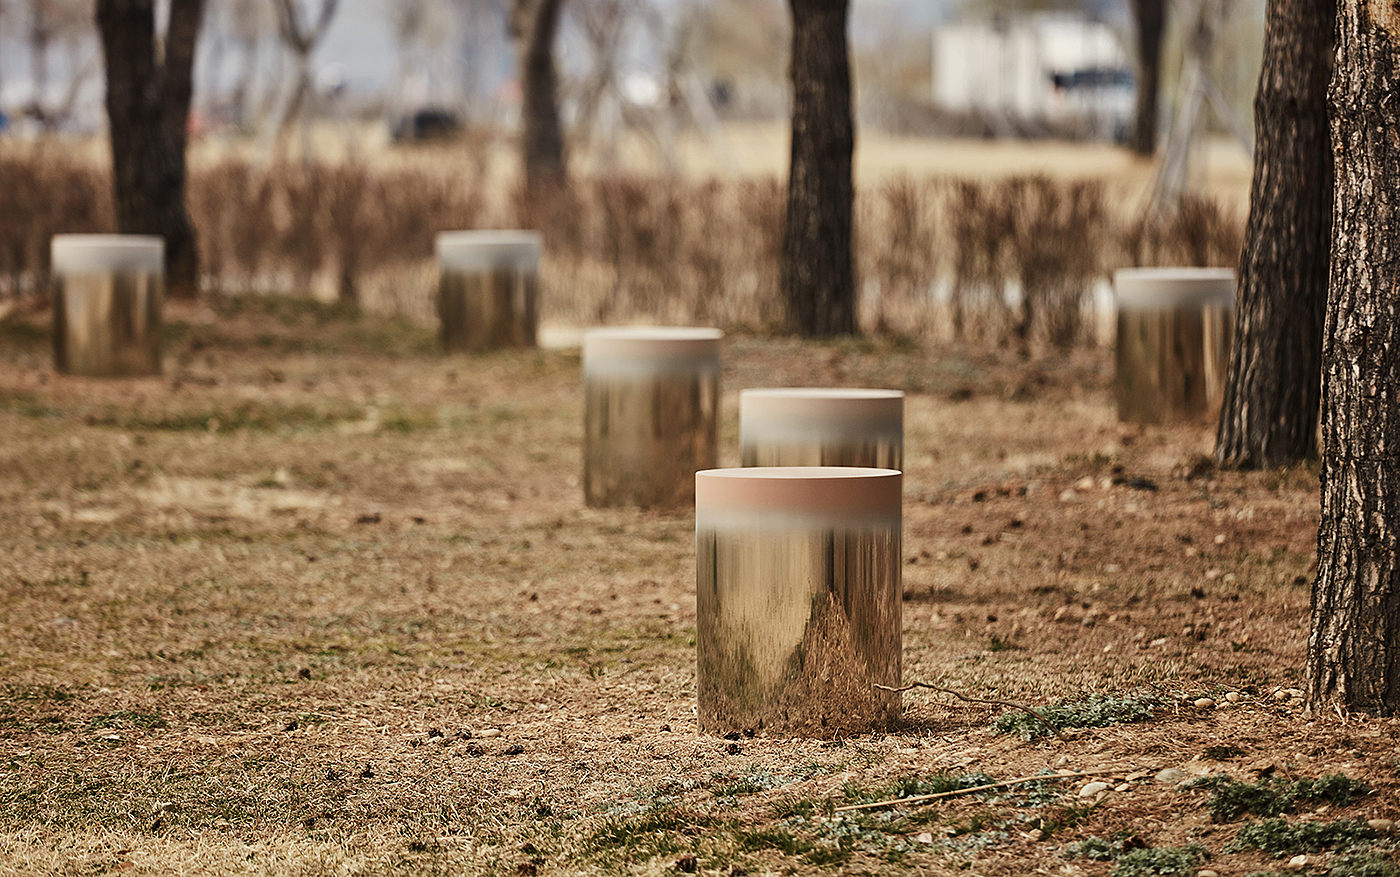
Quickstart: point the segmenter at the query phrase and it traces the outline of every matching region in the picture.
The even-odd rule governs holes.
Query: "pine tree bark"
[[[1137,88],[1133,125],[1128,138],[1128,147],[1140,155],[1153,156],[1156,147],[1159,106],[1159,91],[1162,43],[1165,26],[1166,0],[1130,0],[1134,19],[1138,53],[1138,67]]]
[[[1400,16],[1385,0],[1344,0],[1339,4],[1335,69],[1329,92],[1336,173],[1329,298],[1324,345],[1324,450],[1318,554],[1318,578],[1314,585],[1307,667],[1308,703],[1315,708],[1331,704],[1371,713],[1392,714],[1400,707],[1400,398],[1400,317],[1394,305],[1400,286],[1394,267],[1400,260],[1400,113]]]
[[[791,64],[793,99],[790,173],[781,274],[792,330],[808,337],[857,333],[855,277],[853,251],[853,190],[852,161],[854,146],[850,69],[846,34],[849,0],[789,0],[794,25]]]
[[[521,152],[526,194],[530,201],[546,194],[566,180],[566,160],[563,135],[558,110],[558,89],[553,47],[564,0],[515,0],[511,21],[512,34],[516,45],[522,91]]]
[[[96,14],[104,57],[107,89],[106,98],[113,163],[113,184],[119,232],[160,235],[165,241],[167,295],[178,298],[194,298],[198,289],[198,248],[185,200],[186,166],[185,161],[186,125],[189,109],[195,47],[203,15],[204,0],[173,0],[163,60],[157,54],[153,0],[98,0]]]
[[[1321,383],[1321,362],[1331,240],[1333,169],[1327,110],[1327,90],[1332,68],[1332,35],[1336,13],[1336,0],[1269,0],[1262,71],[1255,99],[1256,147],[1250,212],[1239,272],[1234,342],[1218,430],[1216,458],[1223,465],[1240,469],[1286,465],[1315,455]]]

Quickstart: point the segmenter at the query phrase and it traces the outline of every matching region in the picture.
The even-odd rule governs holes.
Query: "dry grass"
[[[694,720],[694,553],[691,516],[582,508],[579,358],[568,350],[437,358],[427,329],[285,300],[248,298],[174,311],[168,376],[119,383],[60,377],[49,372],[42,328],[7,324],[0,356],[0,873],[671,874],[692,854],[704,873],[949,873],[1108,872],[1108,864],[1061,857],[1070,841],[1127,832],[1154,846],[1207,845],[1221,874],[1277,867],[1264,853],[1223,853],[1236,828],[1211,824],[1205,795],[1150,782],[1161,767],[1311,777],[1342,770],[1380,791],[1327,817],[1397,818],[1394,721],[1314,717],[1272,694],[1299,681],[1317,510],[1315,472],[1215,473],[1199,460],[1210,439],[1202,426],[1143,430],[1115,423],[1102,351],[1048,354],[1028,369],[1013,351],[882,339],[814,344],[737,335],[726,342],[723,462],[737,463],[737,390],[785,382],[906,388],[905,675],[983,695],[1035,702],[1150,691],[1164,703],[1152,721],[1031,742],[989,730],[996,711],[911,691],[900,732],[831,742],[706,738]],[[941,773],[1019,777],[1044,768],[1102,770],[1126,789],[1091,807],[1075,799],[1076,783],[831,821],[828,807],[914,787]],[[1239,703],[1199,710],[1192,700],[1231,691]],[[1216,762],[1203,753],[1225,742],[1246,755]]]
[[[233,154],[196,161],[191,170],[189,201],[202,248],[205,288],[211,296],[282,291],[357,302],[374,314],[403,316],[430,326],[434,320],[432,244],[438,230],[529,225],[544,230],[547,248],[542,274],[544,319],[573,325],[650,320],[768,331],[785,323],[777,276],[785,195],[775,177],[697,180],[658,176],[581,177],[547,203],[523,205],[495,169],[485,145],[431,153],[422,160],[257,163]],[[1172,222],[1145,225],[1115,183],[1037,175],[962,180],[889,174],[859,191],[857,254],[862,276],[862,323],[879,335],[983,341],[1023,351],[1064,348],[1092,340],[1090,301],[1115,266],[1145,264],[1234,265],[1240,248],[1242,214],[1209,197],[1193,199]],[[56,231],[111,229],[112,213],[99,166],[86,156],[48,150],[0,155],[0,225],[0,290],[27,292],[45,288],[48,237]]]

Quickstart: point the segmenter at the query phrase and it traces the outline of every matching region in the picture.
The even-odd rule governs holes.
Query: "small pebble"
[[[1232,703],[1236,703],[1240,701],[1240,696],[1237,692],[1231,691],[1224,696],[1226,700]]]
[[[1194,701],[1194,706],[1203,709],[1207,709],[1215,706],[1215,702],[1212,698],[1204,697]]]
[[[1077,481],[1074,486],[1077,490],[1088,491],[1093,489],[1095,485],[1094,479],[1090,476],[1085,476]]]
[[[1059,500],[1062,502],[1070,502],[1076,500],[1078,495],[1073,489],[1065,489],[1059,496]]]
[[[922,844],[931,844],[935,841],[931,832],[924,832],[919,834],[916,838],[917,841]]]
[[[1219,877],[1218,872],[1210,869],[1205,869],[1198,871],[1196,877]]]
[[[1082,787],[1079,793],[1079,797],[1084,798],[1093,797],[1109,790],[1109,784],[1101,781],[1095,782],[1091,782]]]
[[[1395,821],[1388,819],[1377,819],[1368,820],[1368,824],[1372,829],[1381,834],[1389,834],[1395,832]]]
[[[1214,543],[1217,545],[1223,545],[1226,541],[1226,536],[1223,532],[1214,536]]]
[[[1305,867],[1308,863],[1308,855],[1296,855],[1289,860],[1289,867],[1296,868],[1300,868]]]
[[[1169,785],[1174,785],[1186,779],[1188,775],[1185,771],[1179,768],[1169,767],[1158,772],[1154,777],[1154,781],[1160,784]]]
[[[489,738],[501,736],[502,732],[499,728],[487,728],[472,732],[471,736],[479,738]]]
[[[1114,791],[1120,793],[1128,791],[1130,788],[1130,783],[1124,782],[1114,787]]]

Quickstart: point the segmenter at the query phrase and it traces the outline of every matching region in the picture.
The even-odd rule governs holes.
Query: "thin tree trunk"
[[[1218,431],[1216,458],[1224,466],[1258,468],[1288,464],[1315,455],[1330,247],[1333,175],[1326,100],[1332,65],[1331,37],[1336,17],[1335,0],[1270,0],[1262,70],[1255,101],[1257,142],[1250,213],[1240,268],[1233,349]]]
[[[1166,0],[1130,0],[1136,29],[1138,62],[1137,91],[1133,125],[1128,138],[1129,148],[1140,155],[1151,156],[1155,152],[1159,111],[1159,89],[1162,39],[1165,27]]]
[[[206,4],[205,0],[173,0],[167,29],[163,63],[165,92],[164,125],[171,150],[172,173],[178,176],[178,196],[167,225],[166,240],[167,286],[175,296],[194,298],[198,293],[199,261],[198,244],[186,205],[187,164],[186,158],[195,56]]]
[[[163,69],[156,60],[153,0],[98,0],[97,20],[103,48],[107,87],[106,101],[113,159],[113,184],[119,230],[124,233],[160,235],[165,241],[167,294],[177,298],[193,298],[197,293],[197,248],[185,201],[185,173],[183,124],[177,141],[171,133],[169,89],[183,95],[183,111],[187,116],[194,47],[168,46],[167,53],[180,61]],[[203,9],[203,0],[175,0],[172,9],[172,25],[179,21],[181,36],[196,36]]]
[[[532,200],[566,180],[566,161],[563,135],[558,113],[557,80],[553,51],[553,45],[564,0],[516,0],[512,18],[512,30],[517,46],[522,92],[521,154],[527,199]]]
[[[1314,709],[1329,704],[1390,715],[1400,706],[1400,405],[1396,397],[1400,389],[1400,317],[1394,306],[1400,286],[1394,267],[1400,260],[1400,114],[1395,96],[1400,90],[1400,17],[1389,5],[1369,0],[1343,0],[1338,9],[1336,66],[1329,93],[1336,172],[1329,299],[1324,346],[1324,459],[1318,551],[1318,578],[1314,585],[1307,667],[1308,702]]]
[[[846,28],[849,0],[789,0],[794,24],[791,64],[793,103],[790,174],[782,262],[782,283],[792,329],[805,336],[828,336],[857,332],[855,275],[853,252],[853,193],[852,162],[854,138]]]

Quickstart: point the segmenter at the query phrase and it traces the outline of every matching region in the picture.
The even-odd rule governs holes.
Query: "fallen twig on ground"
[[[921,682],[915,682],[902,687],[895,688],[878,684],[873,685],[877,689],[892,692],[902,692],[917,688],[925,688],[951,695],[965,702],[998,705],[1023,711],[1031,715],[1047,727],[1055,736],[1063,741],[1067,739],[1062,735],[1058,729],[1034,709],[1026,705],[1015,702],[996,699],[979,698],[966,696],[955,690]]]
[[[918,804],[983,791],[1023,784],[1036,781],[1070,779],[1091,776],[1108,775],[1122,772],[1122,768],[1116,768],[1057,774],[1040,774],[934,794],[893,799],[836,807],[834,812],[874,809],[903,804]]]

